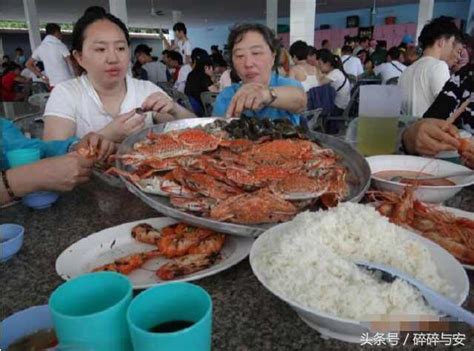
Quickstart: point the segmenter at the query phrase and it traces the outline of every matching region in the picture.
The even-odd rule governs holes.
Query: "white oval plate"
[[[155,246],[138,242],[131,237],[131,228],[140,223],[147,223],[156,228],[160,228],[179,222],[170,218],[161,217],[141,220],[120,225],[102,230],[78,241],[62,252],[56,261],[56,271],[62,279],[67,280],[86,273],[99,266],[112,262],[117,258],[136,253],[154,250]],[[226,240],[221,253],[223,259],[208,269],[184,276],[171,281],[192,281],[218,273],[235,265],[247,257],[255,239],[245,237],[226,235]],[[155,273],[158,268],[170,260],[165,258],[155,258],[145,263],[143,267],[132,272],[128,275],[134,289],[144,289],[160,283],[166,282],[157,277]]]

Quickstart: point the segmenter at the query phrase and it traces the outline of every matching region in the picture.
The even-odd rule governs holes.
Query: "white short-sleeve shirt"
[[[190,41],[188,40],[183,41],[179,40],[177,40],[178,52],[182,55],[183,61],[184,63],[186,55],[187,56],[191,56],[192,50],[192,46]]]
[[[394,61],[383,63],[375,67],[374,71],[376,75],[380,75],[382,80],[382,84],[385,84],[388,80],[396,77],[400,77],[403,72],[406,68],[406,66],[398,61],[394,60]]]
[[[350,92],[351,90],[349,81],[342,72],[342,71],[338,69],[334,69],[327,74],[327,78],[331,81],[330,85],[336,90],[335,104],[338,108],[342,109],[346,108],[350,101]]]
[[[103,109],[103,105],[96,91],[92,85],[86,74],[79,77],[59,84],[53,89],[46,105],[44,115],[64,118],[73,121],[76,125],[76,136],[80,138],[90,132],[97,132],[115,119]],[[121,105],[119,114],[126,113],[141,106],[145,99],[151,94],[157,92],[162,92],[166,95],[161,88],[148,81],[139,80],[126,75],[127,93]],[[148,127],[153,124],[151,113],[149,112],[145,122]]]
[[[39,46],[33,51],[32,56],[36,61],[42,61],[45,69],[45,74],[49,79],[50,85],[54,86],[62,82],[74,78],[65,59],[66,57],[70,56],[70,53],[66,46],[59,39],[52,35],[47,35]]]
[[[430,56],[424,56],[406,68],[399,78],[398,86],[402,89],[402,110],[403,114],[411,116],[422,117],[428,109],[442,89],[444,85],[450,78],[449,68],[446,62]]]
[[[188,64],[186,64],[182,66],[181,65],[178,75],[177,79],[174,85],[174,88],[179,91],[184,93],[187,78],[189,74],[192,70],[192,67]]]
[[[354,56],[346,55],[341,56],[341,60],[343,64],[344,71],[348,74],[355,76],[356,78],[362,74],[364,73],[363,65],[362,65],[361,61],[358,57]]]

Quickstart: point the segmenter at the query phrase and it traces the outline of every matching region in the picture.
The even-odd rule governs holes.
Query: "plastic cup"
[[[50,307],[56,332],[60,345],[65,347],[71,345],[78,347],[88,348],[98,351],[127,351],[132,350],[126,318],[126,312],[132,298],[132,285],[126,276],[112,272],[98,272],[83,275],[64,283],[55,290],[48,301]]]
[[[137,296],[130,305],[127,313],[127,317],[134,350],[147,351],[174,351],[178,350],[195,351],[205,351],[211,349],[212,311],[212,301],[210,295],[201,287],[187,283],[168,283],[150,289]],[[173,321],[187,321],[192,323],[189,327],[172,332],[154,332],[150,331],[154,326]]]
[[[6,154],[7,159],[10,166],[12,168],[18,167],[24,165],[35,162],[39,160],[41,155],[40,149],[36,148],[27,148],[23,149],[20,149],[9,151]]]

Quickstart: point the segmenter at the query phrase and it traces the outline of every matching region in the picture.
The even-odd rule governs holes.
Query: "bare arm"
[[[35,64],[35,60],[31,57],[30,57],[25,64],[26,67],[31,71],[38,77],[41,77],[42,75],[41,71],[37,68]]]
[[[279,109],[283,109],[290,112],[295,113],[300,113],[306,110],[307,106],[307,97],[303,89],[298,87],[288,86],[275,87],[274,89],[278,98],[269,106]]]
[[[75,135],[76,131],[76,124],[72,121],[68,119],[54,116],[45,116],[44,121],[45,119],[45,124],[43,138],[45,140],[62,140],[66,139]]]

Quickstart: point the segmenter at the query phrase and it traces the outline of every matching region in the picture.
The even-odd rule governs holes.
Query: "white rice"
[[[291,223],[291,232],[277,233],[264,243],[265,247],[253,261],[254,266],[259,272],[263,272],[266,283],[280,295],[303,306],[321,311],[340,317],[359,320],[368,320],[370,315],[433,315],[437,313],[427,305],[419,291],[407,283],[398,279],[391,283],[382,282],[366,271],[357,267],[352,261],[357,259],[389,265],[410,274],[442,294],[450,296],[452,291],[438,273],[434,262],[427,248],[420,242],[410,239],[406,230],[391,223],[370,206],[345,202],[336,208],[326,211],[300,213]]]

